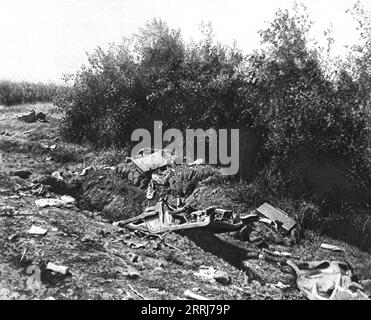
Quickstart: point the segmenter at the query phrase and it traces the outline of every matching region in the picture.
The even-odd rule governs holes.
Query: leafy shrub
[[[369,130],[368,123],[369,113],[365,105],[360,98],[363,94],[361,86],[348,73],[345,69],[340,69],[338,77],[332,81],[327,78],[321,67],[321,59],[317,50],[308,49],[306,35],[311,26],[305,15],[290,16],[289,11],[278,11],[275,20],[261,34],[266,48],[262,53],[257,53],[248,60],[248,75],[254,74],[254,85],[248,84],[241,88],[240,96],[245,109],[241,113],[247,116],[250,123],[260,129],[264,136],[264,151],[266,155],[277,163],[282,164],[294,155],[304,151],[320,154],[331,154],[350,160],[354,166],[354,175],[358,169],[364,176],[367,171],[365,159],[367,152]]]
[[[179,31],[170,29],[164,22],[155,20],[149,23],[130,40],[126,39],[119,45],[113,45],[105,52],[99,48],[90,56],[88,65],[82,67],[72,79],[72,87],[58,95],[56,103],[64,112],[62,131],[67,138],[76,141],[88,141],[100,147],[130,147],[130,134],[137,128],[153,129],[153,120],[162,120],[165,127],[184,129],[189,128],[224,128],[251,127],[262,137],[262,143],[259,162],[263,164],[271,163],[276,168],[275,173],[280,175],[280,170],[288,160],[304,151],[322,155],[330,154],[350,161],[352,167],[349,172],[351,176],[361,177],[363,185],[369,183],[370,169],[366,160],[369,134],[369,102],[363,84],[368,78],[364,74],[368,69],[364,67],[363,77],[356,77],[341,62],[336,77],[329,77],[323,68],[321,50],[310,45],[308,34],[311,24],[305,11],[298,6],[294,15],[279,9],[273,22],[260,32],[263,49],[245,57],[235,46],[227,47],[215,41],[210,27],[204,26],[204,39],[197,43],[185,43]],[[278,175],[277,180],[285,179]],[[277,188],[268,182],[271,188]]]

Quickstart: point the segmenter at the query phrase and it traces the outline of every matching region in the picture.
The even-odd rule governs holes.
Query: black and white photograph
[[[237,304],[246,310],[252,300],[285,300],[371,300],[371,0],[361,0],[0,0],[0,300],[117,300],[122,313],[133,311],[137,317],[225,319],[236,313]]]

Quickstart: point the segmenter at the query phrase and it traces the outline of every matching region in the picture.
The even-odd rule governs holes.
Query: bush
[[[145,27],[136,37],[139,44],[135,45],[137,51],[133,52],[129,49],[134,45],[132,41],[126,40],[119,46],[114,45],[106,52],[98,48],[89,58],[89,65],[84,67],[72,78],[73,86],[57,96],[56,103],[65,113],[62,131],[67,138],[74,141],[82,141],[87,140],[101,147],[114,146],[122,147],[130,144],[131,133],[138,128],[153,129],[153,120],[162,120],[165,127],[184,129],[188,127],[208,128],[214,126],[223,126],[232,114],[234,94],[239,82],[236,73],[242,58],[237,49],[227,48],[213,41],[211,32],[203,42],[186,45],[181,38],[179,32],[168,28],[163,22],[154,20]]]
[[[366,159],[369,133],[368,122],[369,116],[368,105],[362,80],[368,77],[354,77],[344,66],[337,70],[338,77],[330,78],[323,68],[323,61],[319,49],[309,45],[308,32],[311,26],[306,15],[298,8],[293,16],[287,11],[278,11],[274,20],[261,34],[263,49],[245,57],[235,46],[227,47],[215,41],[210,27],[204,27],[204,39],[197,43],[185,43],[179,31],[170,29],[164,22],[155,20],[149,23],[131,40],[126,40],[120,45],[113,45],[105,52],[99,48],[90,56],[88,66],[83,66],[72,79],[74,86],[57,96],[57,104],[64,112],[62,131],[67,138],[74,141],[88,141],[100,147],[130,147],[131,132],[138,128],[153,129],[153,120],[163,120],[165,130],[169,127],[181,129],[192,128],[252,128],[263,138],[258,161],[262,165],[269,164],[274,167],[278,177],[284,183],[289,181],[281,172],[289,160],[301,155],[303,151],[322,156],[331,155],[350,162],[349,175],[359,178],[363,187],[369,182],[370,174],[369,164]]]

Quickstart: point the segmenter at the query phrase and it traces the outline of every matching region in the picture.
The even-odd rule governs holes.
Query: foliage
[[[4,105],[8,106],[13,105],[28,103],[41,102],[51,102],[56,94],[59,88],[57,85],[51,84],[36,83],[26,82],[17,82],[2,80],[0,83],[0,105]]]
[[[369,114],[365,105],[364,89],[359,81],[355,80],[344,68],[337,71],[339,75],[335,80],[330,81],[321,67],[321,58],[318,50],[308,47],[308,35],[311,25],[307,15],[298,13],[292,17],[288,11],[279,10],[273,22],[261,34],[264,50],[249,58],[247,72],[249,76],[253,75],[254,85],[245,86],[241,91],[241,99],[245,108],[241,113],[249,116],[249,122],[262,130],[264,137],[264,152],[276,163],[282,164],[294,155],[304,151],[320,154],[329,154],[350,160],[354,168],[352,174],[362,174],[369,173],[366,161],[369,130],[367,123]]]
[[[327,77],[321,50],[312,45],[309,33],[312,25],[304,7],[296,6],[293,14],[287,10],[278,10],[274,20],[260,33],[263,49],[245,57],[236,46],[228,47],[216,41],[211,26],[203,26],[203,39],[198,42],[186,43],[182,38],[180,31],[171,29],[161,20],[149,21],[132,39],[126,39],[119,45],[112,45],[106,52],[99,48],[89,56],[89,64],[83,67],[71,79],[73,83],[72,87],[58,95],[56,103],[64,112],[63,132],[67,138],[76,141],[89,141],[100,147],[114,146],[119,147],[130,146],[130,136],[134,129],[140,128],[153,129],[153,120],[162,120],[165,126],[183,130],[187,128],[214,128],[253,127],[262,137],[262,156],[279,168],[292,156],[305,150],[319,154],[330,154],[349,160],[353,165],[352,175],[369,175],[365,159],[369,134],[367,106],[370,102],[369,91],[369,49],[361,49],[354,64],[359,72],[357,76],[343,63],[335,63],[337,77],[331,78]],[[357,18],[364,17],[361,11],[355,9]],[[334,42],[328,33],[329,46]]]

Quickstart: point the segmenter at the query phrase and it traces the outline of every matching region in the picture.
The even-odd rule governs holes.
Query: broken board
[[[255,210],[261,215],[273,221],[278,221],[282,223],[282,227],[285,231],[290,232],[292,228],[296,225],[296,222],[291,218],[284,212],[281,210],[274,207],[267,203],[266,202]]]
[[[171,158],[164,156],[163,157],[162,151],[158,151],[151,154],[136,158],[133,158],[132,161],[139,169],[142,173],[148,172],[165,166],[169,164],[171,164]]]

